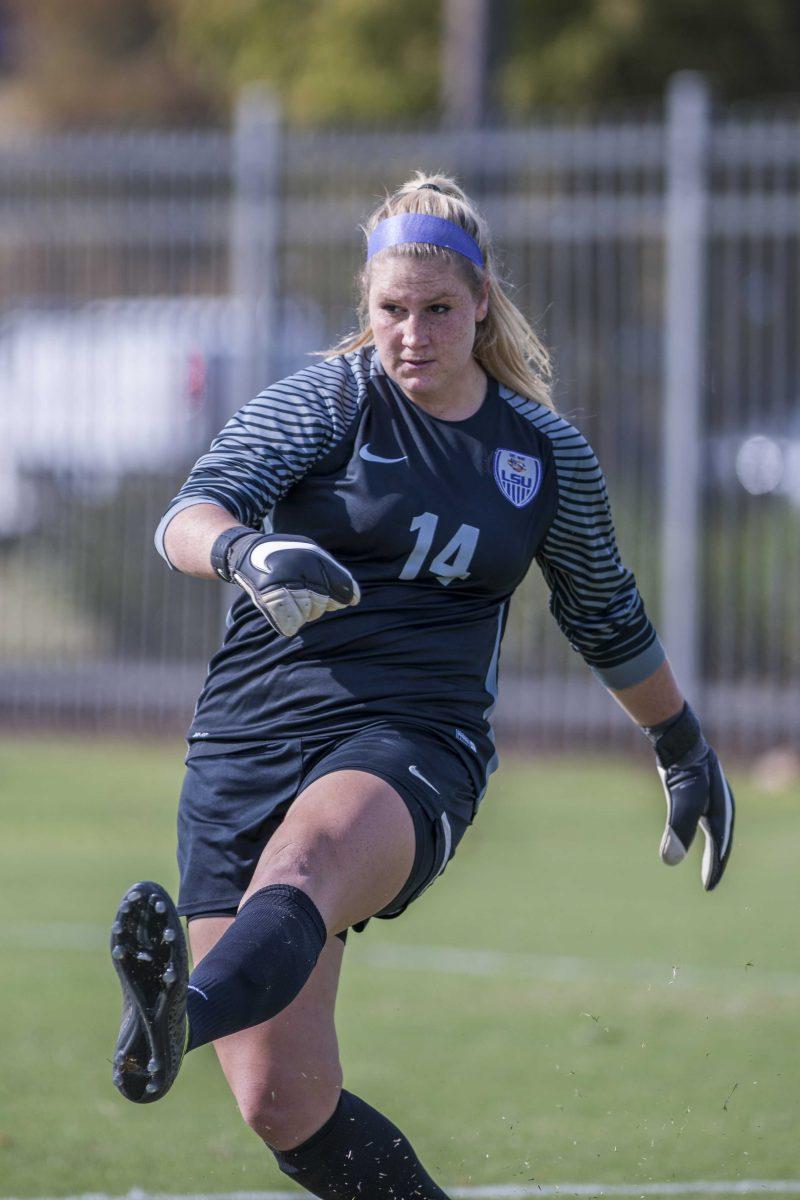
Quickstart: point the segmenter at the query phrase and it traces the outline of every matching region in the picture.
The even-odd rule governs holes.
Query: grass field
[[[645,1184],[665,1180],[793,1179],[799,1177],[800,1065],[796,1048],[800,973],[797,932],[800,823],[796,793],[761,794],[734,772],[739,809],[737,846],[728,876],[714,895],[704,895],[699,882],[699,846],[688,864],[670,871],[656,860],[663,805],[659,782],[643,751],[641,763],[607,760],[506,762],[446,877],[398,922],[376,922],[348,943],[338,1015],[347,1086],[391,1114],[444,1185],[588,1182]],[[105,949],[106,927],[123,888],[148,875],[174,886],[174,805],[181,772],[180,746],[27,740],[0,743],[2,1039],[0,1098],[0,1197],[63,1196],[81,1193],[264,1191],[289,1187],[259,1142],[240,1122],[209,1047],[191,1054],[172,1093],[159,1105],[137,1108],[118,1098],[109,1075],[119,1009],[118,987]]]

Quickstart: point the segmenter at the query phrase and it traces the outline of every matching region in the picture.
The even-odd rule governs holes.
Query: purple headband
[[[405,213],[389,217],[379,222],[368,238],[367,247],[367,261],[379,251],[398,244],[423,243],[437,245],[456,251],[480,267],[484,267],[484,259],[476,242],[463,228],[444,218],[425,214]]]

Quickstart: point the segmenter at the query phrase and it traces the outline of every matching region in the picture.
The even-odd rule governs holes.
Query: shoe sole
[[[150,1103],[163,1097],[175,1081],[182,1059],[185,1045],[188,956],[181,921],[169,894],[158,884],[146,880],[131,887],[121,901],[111,933],[110,946],[112,959],[123,993],[123,1015],[113,1063],[113,1082],[125,1098],[136,1103]]]

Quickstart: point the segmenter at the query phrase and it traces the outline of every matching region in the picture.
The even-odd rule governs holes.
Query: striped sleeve
[[[182,509],[201,502],[220,505],[241,523],[258,529],[277,501],[343,436],[356,411],[359,400],[359,383],[347,360],[340,357],[318,363],[274,384],[242,407],[227,423],[206,453],[200,457],[159,524],[155,538],[157,550],[170,563],[164,548],[164,536],[168,523]]]
[[[523,413],[547,436],[553,451],[558,490],[558,510],[536,559],[550,590],[550,610],[567,638],[606,687],[617,689],[629,687],[649,677],[664,661],[664,650],[646,613],[633,575],[620,558],[603,474],[591,446],[574,426],[543,406],[519,401],[533,411]]]

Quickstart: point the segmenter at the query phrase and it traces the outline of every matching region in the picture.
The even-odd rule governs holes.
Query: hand
[[[223,579],[237,583],[248,595],[276,632],[288,638],[296,634],[304,624],[318,619],[323,613],[358,604],[360,599],[359,587],[350,572],[311,539],[296,535],[260,534],[242,526],[226,530],[215,542],[211,555],[212,566]]]
[[[655,738],[647,731],[654,745],[658,762],[657,769],[662,781],[667,802],[667,819],[659,850],[661,860],[668,865],[675,865],[683,860],[692,842],[698,825],[705,835],[705,847],[701,867],[701,878],[704,888],[709,892],[718,884],[726,867],[732,846],[735,807],[733,794],[715,753],[703,737],[699,723],[689,706],[685,705],[680,717],[666,732]]]

